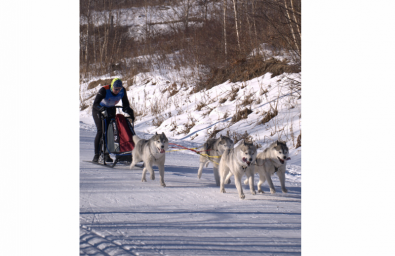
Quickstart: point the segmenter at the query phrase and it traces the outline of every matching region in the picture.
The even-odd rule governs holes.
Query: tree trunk
[[[223,1],[224,15],[224,41],[225,57],[225,62],[227,65],[227,48],[226,33],[226,11],[227,5],[226,7],[227,3],[226,4],[227,0],[225,0]]]
[[[207,13],[208,5],[208,1],[206,0],[205,3],[205,15],[204,17],[205,21],[205,25],[207,22]]]
[[[293,0],[290,0],[291,4],[292,11],[293,13],[293,17],[298,31],[300,40],[301,40],[301,33],[298,20],[296,19],[294,6],[293,4]]]
[[[237,0],[233,0],[234,9],[235,17],[235,26],[237,38],[238,45],[239,51],[240,53],[241,51],[239,36],[238,23],[237,16]]]
[[[255,47],[258,48],[258,56],[260,53],[260,48],[258,43],[257,32],[256,26],[255,15],[255,0],[253,0],[252,6],[253,10],[252,8],[253,22],[254,27],[255,39]]]
[[[90,18],[90,10],[91,0],[88,1],[87,18],[87,39],[85,53],[85,57],[86,65],[85,72],[88,72],[89,70],[89,36]]]
[[[285,5],[285,9],[287,14],[289,25],[293,39],[295,47],[296,47],[298,55],[299,55],[300,58],[301,54],[301,53],[296,39],[292,24],[292,19],[290,17],[287,5],[286,0],[284,0]]]
[[[252,39],[251,26],[249,18],[248,9],[248,2],[245,6],[245,13],[247,21],[247,24],[249,32],[249,42],[251,50],[253,48],[252,45]],[[253,52],[253,56],[255,56],[254,50]]]
[[[189,16],[190,3],[190,0],[187,0],[187,4],[185,18],[185,33],[187,36],[188,32],[188,28]]]

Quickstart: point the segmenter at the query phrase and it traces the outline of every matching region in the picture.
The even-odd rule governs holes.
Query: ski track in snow
[[[227,193],[223,195],[215,184],[211,165],[203,170],[202,179],[197,179],[197,172],[199,160],[197,155],[189,151],[182,151],[166,153],[165,180],[167,187],[163,188],[159,184],[158,167],[154,167],[156,179],[152,181],[148,177],[147,182],[141,182],[142,169],[138,168],[129,171],[128,166],[120,165],[113,169],[90,164],[82,161],[93,159],[93,142],[96,132],[95,126],[80,121],[80,255],[301,255],[301,165],[287,165],[286,183],[289,193],[283,195],[277,176],[272,176],[277,194],[270,194],[267,182],[262,186],[264,194],[251,195],[248,186],[243,184],[243,189],[246,196],[246,200],[239,200],[232,176],[232,183],[226,186]],[[197,147],[198,143],[168,138],[170,141],[187,147]],[[152,135],[138,132],[139,136],[149,139]],[[255,175],[255,186],[259,180]]]

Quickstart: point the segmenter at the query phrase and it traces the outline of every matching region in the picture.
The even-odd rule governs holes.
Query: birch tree
[[[227,1],[225,0],[223,0],[224,19],[223,25],[224,29],[224,42],[225,58],[225,63],[227,63],[227,48],[226,31],[226,17]]]
[[[234,11],[235,15],[235,26],[237,38],[238,48],[239,48],[239,52],[241,52],[241,49],[239,35],[238,22],[237,5],[237,0],[233,0]]]

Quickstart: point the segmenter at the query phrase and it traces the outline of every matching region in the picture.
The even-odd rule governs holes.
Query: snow
[[[270,194],[267,184],[263,185],[264,194],[251,195],[247,185],[242,185],[246,195],[246,200],[239,200],[232,176],[232,183],[226,186],[227,194],[220,193],[213,176],[211,165],[203,170],[202,178],[198,180],[197,173],[199,159],[197,155],[189,151],[179,151],[166,153],[165,180],[167,186],[164,188],[159,185],[158,169],[154,167],[156,177],[155,181],[141,182],[142,169],[138,168],[131,170],[127,166],[119,165],[112,169],[81,161],[93,158],[93,141],[96,133],[89,124],[81,123],[80,136],[80,255],[260,255],[264,254],[287,255],[301,255],[301,195],[300,166],[288,166],[286,185],[289,191],[286,195],[281,193]],[[170,143],[175,143],[188,147],[195,147],[198,143],[174,139],[170,139]],[[273,180],[277,191],[281,191],[278,178],[274,175]],[[149,134],[139,133],[141,137],[150,138]]]
[[[288,74],[272,77],[271,72],[244,82],[224,82],[208,90],[192,93],[199,69],[187,68],[176,69],[172,64],[165,69],[158,65],[156,70],[134,76],[134,82],[127,91],[129,101],[136,114],[135,130],[140,137],[149,138],[156,132],[166,134],[170,142],[189,148],[201,147],[213,130],[222,130],[215,136],[247,132],[259,147],[258,153],[278,139],[286,141],[290,151],[291,160],[287,164],[286,183],[289,193],[282,194],[277,175],[272,177],[277,193],[270,194],[267,182],[263,186],[264,194],[251,195],[248,185],[242,185],[247,199],[239,199],[232,176],[232,183],[226,186],[226,194],[221,193],[215,183],[211,164],[205,168],[201,180],[197,176],[199,158],[197,154],[187,150],[176,151],[172,148],[166,153],[165,174],[165,189],[159,185],[159,175],[155,166],[156,179],[141,183],[142,169],[129,170],[127,166],[118,165],[113,169],[88,163],[93,157],[93,143],[96,130],[92,116],[92,102],[101,85],[88,90],[89,83],[93,80],[115,78],[110,76],[94,77],[81,84],[80,91],[82,99],[88,107],[80,112],[80,251],[82,255],[270,255],[301,255],[301,147],[295,148],[297,138],[301,131],[301,106],[300,91],[290,90],[290,84],[301,80],[301,73]],[[253,110],[246,118],[232,123],[232,115],[244,108]],[[267,112],[277,107],[278,115],[263,125],[259,124]],[[152,122],[159,118],[163,122],[157,127]],[[242,105],[245,99],[254,99],[247,105]],[[259,180],[255,175],[255,187]],[[145,57],[139,56],[140,61],[144,61]],[[237,91],[232,99],[232,90]],[[171,56],[177,59],[177,52]],[[175,89],[176,93],[170,94]]]
[[[211,131],[221,129],[217,136],[235,132],[240,133],[247,131],[256,142],[265,147],[278,139],[288,141],[291,152],[291,156],[300,159],[300,149],[295,149],[296,140],[301,130],[301,100],[298,92],[290,92],[288,84],[293,81],[300,81],[300,74],[284,74],[272,78],[270,72],[264,75],[245,82],[232,83],[228,81],[205,91],[191,94],[192,86],[181,86],[182,82],[175,77],[174,72],[167,71],[167,76],[162,76],[159,71],[148,74],[140,74],[135,77],[135,84],[129,87],[127,94],[132,107],[138,115],[135,127],[136,131],[148,133],[163,132],[169,137],[193,141],[202,145],[207,139]],[[81,96],[89,107],[80,113],[81,119],[88,123],[92,123],[91,113],[94,97],[92,97],[99,89],[100,85],[92,89],[87,89],[89,81],[81,85]],[[245,119],[232,124],[231,119],[235,112],[249,107],[253,112]],[[275,108],[277,104],[279,114],[264,126],[257,124],[271,108]],[[169,89],[175,82],[178,92],[170,97]],[[151,123],[157,118],[162,118],[163,122],[158,128]],[[232,88],[238,89],[235,100],[231,101],[230,96]],[[247,98],[254,99],[252,103],[244,106],[242,102]],[[185,132],[185,125],[195,123],[188,133]],[[197,111],[198,104],[206,105]],[[223,103],[219,103],[222,98],[227,100]],[[159,113],[153,112],[154,107]]]
[[[191,151],[171,148],[166,152],[165,175],[166,188],[159,186],[159,174],[155,166],[156,179],[141,183],[142,170],[138,168],[129,171],[128,166],[118,165],[113,169],[88,163],[93,157],[93,143],[96,130],[92,116],[92,105],[96,94],[102,85],[88,90],[89,83],[96,80],[114,78],[119,76],[88,77],[80,86],[80,95],[87,108],[80,112],[80,254],[85,255],[277,255],[301,255],[301,148],[295,148],[297,138],[301,131],[301,106],[300,91],[291,88],[292,84],[301,82],[301,73],[284,74],[274,77],[270,73],[242,82],[226,82],[196,93],[192,92],[200,72],[204,71],[204,67],[180,67],[176,64],[179,52],[166,55],[166,66],[154,56],[139,56],[125,61],[146,62],[149,58],[154,66],[153,71],[137,74],[133,79],[133,85],[126,84],[129,101],[136,114],[135,130],[140,137],[149,138],[156,132],[166,134],[170,142],[189,148],[201,147],[213,131],[220,130],[216,136],[248,133],[252,139],[259,147],[259,153],[276,140],[287,141],[291,159],[287,164],[286,183],[289,193],[281,193],[278,176],[272,176],[277,193],[270,194],[267,182],[263,186],[264,194],[251,195],[248,186],[243,184],[246,200],[239,199],[232,176],[232,183],[226,186],[226,194],[221,193],[215,183],[211,164],[205,168],[201,180],[197,176],[199,156]],[[119,14],[132,35],[136,38],[144,35],[145,11],[142,7],[128,10],[120,10]],[[182,5],[172,8],[150,7],[148,22],[159,22],[169,20],[182,13]],[[273,52],[268,45],[263,44],[250,55],[258,52],[266,58],[292,59],[285,51]],[[232,116],[245,108],[252,110],[247,118],[232,122]],[[273,109],[278,109],[278,115],[264,125],[258,123]],[[110,13],[93,13],[93,23],[100,24]],[[170,30],[170,25],[156,25],[152,28],[163,33]],[[199,7],[193,6],[193,12],[198,11]],[[113,12],[115,23],[118,14]],[[255,175],[255,187],[259,176]],[[159,125],[153,124],[160,119]],[[248,104],[242,102],[250,100]]]
[[[359,6],[359,11],[355,13],[355,4],[351,2],[340,7],[328,1],[325,7],[326,13],[321,11],[323,2],[314,1],[304,6],[303,65],[303,202],[302,227],[303,255],[393,255],[393,246],[395,226],[393,200],[394,172],[384,156],[391,153],[395,144],[393,133],[394,115],[390,113],[393,108],[393,61],[395,57],[394,34],[382,31],[392,31],[395,17],[392,13],[394,2],[386,3],[387,8],[367,2]],[[2,99],[2,116],[5,124],[1,128],[3,151],[3,162],[1,174],[1,185],[2,255],[78,255],[80,243],[79,228],[79,160],[92,155],[87,144],[86,155],[80,155],[78,148],[83,138],[90,143],[93,138],[79,133],[77,85],[78,81],[78,36],[79,18],[79,7],[79,2],[57,2],[60,12],[50,8],[54,3],[38,4],[31,1],[3,1],[5,9],[16,10],[21,22],[8,22],[15,20],[15,12],[4,12],[2,18],[10,24],[4,27],[8,37],[17,40],[2,40],[1,46],[4,63],[1,70],[5,86],[17,83],[20,91],[17,97],[20,104],[15,104],[15,97],[7,96]],[[43,100],[43,87],[57,89]],[[101,232],[96,229],[97,233],[90,236],[98,241],[105,241]],[[109,240],[98,247],[121,244],[118,240]],[[217,241],[227,242],[226,226]],[[59,39],[66,46],[59,50],[59,44],[54,43],[54,38]],[[255,241],[251,240],[241,250],[248,251]],[[149,179],[145,186],[155,185],[155,190],[160,188]],[[210,178],[211,172],[205,172],[203,178]],[[93,197],[101,189],[97,188],[91,192]],[[149,255],[158,252],[153,250],[140,255]],[[261,221],[266,222],[270,220],[264,214]],[[49,124],[50,129],[43,129],[43,123]],[[239,218],[239,223],[244,223],[246,218]],[[215,254],[206,249],[205,255]],[[374,15],[366,20],[366,13]],[[247,199],[237,204],[248,203]],[[22,120],[15,117],[22,114]],[[333,13],[339,14],[334,20]],[[203,230],[195,230],[197,235]],[[380,51],[376,50],[379,41]],[[103,221],[103,216],[96,215]],[[354,19],[350,20],[350,12]]]

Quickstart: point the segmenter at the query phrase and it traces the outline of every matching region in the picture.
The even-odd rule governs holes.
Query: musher
[[[122,99],[122,107],[123,112],[129,114],[133,121],[133,123],[135,119],[133,110],[130,107],[125,88],[123,88],[122,81],[118,78],[112,79],[111,85],[107,85],[102,87],[98,92],[95,99],[93,104],[92,113],[95,124],[97,128],[97,132],[94,143],[94,154],[93,162],[98,162],[99,156],[99,146],[103,131],[102,128],[102,119],[101,111],[107,110],[108,117],[107,118],[107,127],[111,118],[115,117],[116,113],[116,109],[114,106]],[[109,162],[114,162],[110,157],[108,152],[106,152],[104,161]]]

